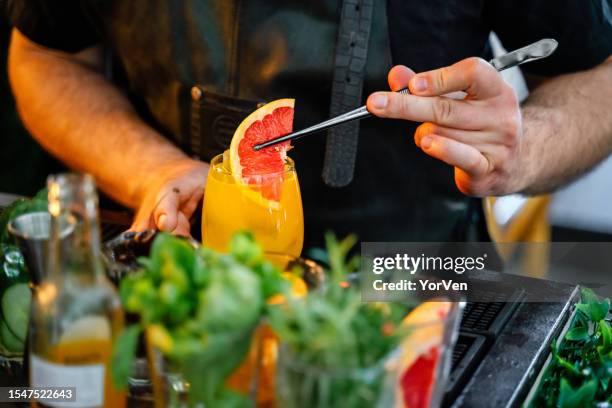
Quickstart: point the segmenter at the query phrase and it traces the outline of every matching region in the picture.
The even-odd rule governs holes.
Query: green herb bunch
[[[142,270],[124,279],[120,285],[120,294],[125,310],[140,317],[140,323],[126,329],[115,344],[112,367],[114,380],[117,385],[124,386],[130,373],[140,333],[146,328],[148,338],[167,360],[171,369],[181,373],[190,384],[189,396],[191,403],[203,403],[207,406],[248,406],[248,400],[224,387],[226,380],[243,361],[249,350],[252,335],[266,309],[266,299],[286,290],[287,282],[276,268],[264,259],[263,252],[248,232],[233,236],[229,254],[222,254],[205,247],[195,248],[186,240],[162,233],[154,241],[149,258],[141,258]]]
[[[552,359],[550,364],[547,368],[535,398],[529,405],[535,407],[547,407],[576,408],[602,406],[612,403],[612,327],[606,317],[610,309],[610,299],[600,300],[592,290],[583,288],[581,303],[576,305],[577,312],[569,330],[559,345],[554,344],[552,348]]]
[[[347,256],[355,241],[353,235],[339,242],[330,233],[326,237],[330,274],[324,287],[311,292],[304,298],[289,298],[286,304],[279,305],[270,310],[269,322],[281,340],[281,350],[277,377],[278,403],[284,407],[338,406],[347,407],[373,407],[378,400],[384,380],[384,360],[398,345],[403,333],[400,323],[409,310],[403,305],[387,303],[362,303],[357,281],[352,274],[357,265],[356,258],[347,261]]]

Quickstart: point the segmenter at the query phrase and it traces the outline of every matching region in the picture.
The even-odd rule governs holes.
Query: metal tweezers
[[[539,41],[522,48],[500,56],[489,61],[489,62],[498,72],[516,66],[548,57],[555,51],[558,45],[557,41],[553,39],[543,39]],[[365,118],[373,115],[368,111],[366,106],[361,107],[312,126],[265,142],[254,146],[255,151],[290,140],[294,140],[313,133],[319,132],[344,123]],[[402,94],[409,94],[409,90],[405,88],[396,92]]]

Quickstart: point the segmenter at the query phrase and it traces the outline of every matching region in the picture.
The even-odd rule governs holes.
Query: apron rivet
[[[201,99],[202,95],[202,90],[197,86],[193,86],[191,89],[191,96],[194,101],[198,101]]]

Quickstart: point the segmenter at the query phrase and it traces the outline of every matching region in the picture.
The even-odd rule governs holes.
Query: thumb
[[[154,210],[153,217],[155,224],[160,231],[171,232],[177,227],[180,199],[180,195],[178,189],[172,189],[170,192],[164,195]]]
[[[404,95],[393,92],[375,92],[368,97],[367,104],[367,108],[369,112],[379,117],[386,118],[394,118],[399,119],[414,120],[414,115],[409,108],[409,103],[416,98],[411,95]]]
[[[191,227],[191,225],[187,216],[181,212],[178,213],[176,228],[171,232],[175,235],[186,237],[191,237],[190,231]]]

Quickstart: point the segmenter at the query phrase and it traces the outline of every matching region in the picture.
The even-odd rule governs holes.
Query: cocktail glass
[[[284,253],[293,256],[299,256],[302,250],[304,229],[302,204],[298,180],[293,161],[288,157],[283,171],[272,173],[250,175],[247,180],[236,180],[230,169],[228,154],[222,154],[215,157],[211,162],[204,198],[202,225],[203,244],[224,253],[227,249],[232,236],[238,231],[247,230],[252,232],[255,238],[266,252]]]

